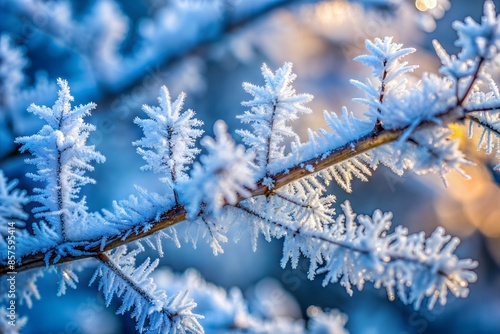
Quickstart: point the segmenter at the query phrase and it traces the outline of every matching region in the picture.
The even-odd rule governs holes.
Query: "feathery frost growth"
[[[193,333],[204,333],[198,321],[202,317],[191,312],[196,305],[185,293],[180,292],[168,298],[164,290],[158,289],[152,278],[149,277],[153,270],[158,266],[159,260],[157,259],[151,263],[149,257],[140,266],[135,267],[135,256],[145,249],[138,249],[127,252],[127,246],[121,246],[107,255],[103,253],[99,256],[100,264],[91,280],[90,285],[99,275],[99,290],[103,291],[108,307],[114,295],[122,299],[122,304],[116,313],[121,314],[131,310],[131,315],[137,322],[137,330],[141,333],[185,333],[189,331]]]
[[[96,183],[92,178],[85,176],[85,172],[94,170],[91,161],[104,162],[104,156],[94,150],[94,146],[87,146],[86,142],[91,131],[96,128],[92,125],[85,123],[82,118],[89,115],[95,104],[80,105],[72,110],[70,102],[74,100],[70,93],[68,83],[62,79],[58,79],[58,84],[60,88],[57,101],[52,108],[41,106],[31,105],[28,110],[43,119],[47,124],[35,135],[17,138],[16,142],[22,144],[21,151],[30,151],[34,158],[26,159],[27,163],[36,165],[38,172],[27,174],[32,180],[46,183],[45,188],[37,188],[33,190],[36,194],[30,199],[42,205],[33,210],[36,218],[43,218],[45,222],[40,222],[41,225],[46,224],[64,241],[81,237],[80,232],[85,230],[85,225],[87,221],[87,210],[85,198],[79,199],[78,194],[81,187],[89,183]]]
[[[469,129],[468,136],[472,139],[474,124],[479,125],[482,130],[478,144],[478,149],[483,147],[489,155],[496,149],[497,156],[500,156],[500,116],[498,107],[500,106],[500,93],[494,81],[490,78],[487,79],[491,91],[487,93],[481,92],[474,92],[470,98],[470,104],[476,107],[473,109],[486,109],[485,111],[471,112],[470,114]],[[500,168],[500,164],[494,167],[498,170]]]
[[[150,119],[142,119],[136,118],[135,123],[141,126],[145,136],[140,140],[133,143],[138,146],[137,151],[147,163],[142,169],[149,170],[161,175],[160,181],[167,183],[173,192],[177,194],[175,189],[177,183],[188,179],[186,172],[200,150],[194,147],[197,138],[201,136],[203,131],[197,128],[204,124],[193,116],[196,114],[190,109],[184,112],[182,110],[185,94],[181,93],[177,99],[172,103],[170,94],[166,86],[161,86],[160,95],[158,99],[159,107],[143,106],[143,110],[147,113]],[[175,201],[178,202],[177,195]]]
[[[201,145],[205,147],[208,153],[200,157],[200,163],[195,163],[191,174],[191,178],[184,184],[183,199],[187,203],[188,218],[193,219],[202,211],[207,214],[217,216],[221,213],[222,207],[227,203],[233,205],[237,203],[239,196],[246,197],[250,195],[250,190],[254,188],[254,176],[249,164],[254,156],[252,153],[247,153],[242,145],[236,145],[227,131],[227,125],[222,121],[217,121],[214,126],[215,139],[207,136],[201,141]]]
[[[499,142],[500,134],[498,120],[498,108],[500,104],[500,95],[496,84],[491,77],[487,70],[490,64],[498,54],[500,46],[500,21],[495,11],[495,7],[493,1],[486,1],[484,5],[484,15],[481,19],[481,23],[477,23],[469,17],[463,22],[456,21],[453,25],[458,34],[457,46],[461,47],[461,51],[457,56],[448,54],[438,41],[434,41],[434,46],[442,64],[440,71],[456,83],[457,98],[465,103],[464,110],[468,113],[469,127],[469,138],[473,133],[473,124],[479,126],[482,132],[479,141],[478,148],[484,147],[489,155],[496,149],[498,155],[500,149]],[[475,79],[482,79],[491,89],[487,92],[479,91],[474,87]],[[498,165],[494,168],[499,169]]]
[[[414,49],[402,49],[402,45],[393,43],[391,37],[383,40],[376,39],[374,43],[367,41],[366,46],[369,54],[354,58],[373,68],[373,74],[377,78],[375,84],[370,81],[366,84],[353,80],[351,82],[366,93],[367,98],[353,99],[368,106],[370,119],[375,119],[375,130],[392,129],[405,129],[397,141],[374,150],[371,166],[375,168],[379,162],[387,166],[400,175],[409,168],[418,174],[424,174],[430,171],[439,173],[446,185],[445,174],[451,170],[455,171],[467,177],[460,166],[470,164],[459,148],[458,141],[450,139],[450,132],[440,118],[444,115],[455,109],[459,101],[456,94],[456,79],[448,76],[443,77],[433,74],[424,73],[419,82],[408,74],[416,68],[401,61],[401,58],[415,51]],[[431,129],[416,130],[422,123],[433,123],[437,124]]]
[[[352,84],[361,89],[367,94],[367,98],[354,100],[364,103],[369,106],[369,116],[374,119],[381,121],[380,118],[383,118],[383,114],[390,113],[390,109],[388,110],[384,108],[384,100],[405,90],[406,86],[406,79],[400,80],[403,74],[413,71],[418,66],[411,66],[406,62],[400,62],[403,57],[416,51],[414,48],[402,48],[402,44],[393,43],[392,38],[387,37],[383,40],[376,38],[374,42],[368,40],[364,43],[369,54],[356,57],[353,59],[373,68],[374,84],[369,80],[364,84],[356,80],[351,80]],[[383,127],[383,121],[378,125]]]
[[[264,216],[261,210],[254,202],[247,206],[242,205],[243,211],[241,219],[249,220],[255,232],[261,231],[267,237],[284,238],[282,266],[285,267],[290,260],[293,268],[297,267],[300,254],[311,260],[308,275],[311,280],[318,274],[326,273],[323,284],[340,282],[351,295],[353,285],[361,290],[366,282],[374,282],[376,287],[385,287],[390,299],[394,300],[396,293],[404,303],[412,303],[417,310],[425,297],[430,297],[428,307],[432,309],[437,300],[444,305],[446,301],[448,289],[457,297],[466,297],[468,293],[468,284],[476,281],[476,275],[472,270],[477,266],[477,262],[470,260],[460,260],[453,254],[460,240],[445,235],[440,227],[426,240],[423,233],[408,235],[407,228],[397,227],[394,232],[389,233],[392,215],[388,213],[384,214],[377,210],[372,216],[359,216],[357,221],[348,201],[342,207],[344,214],[338,216],[335,221],[317,228],[301,225],[291,216],[281,213],[281,208],[276,207]]]
[[[9,239],[17,238],[15,260],[2,252],[0,274],[16,269],[19,300],[29,306],[40,297],[36,282],[47,271],[59,276],[58,296],[79,282],[78,273],[93,262],[81,259],[92,258],[100,260],[91,282],[97,281],[108,305],[115,296],[122,302],[117,314],[130,313],[140,333],[198,333],[228,331],[305,333],[344,332],[346,318],[338,313],[312,308],[310,323],[254,313],[236,288],[229,293],[206,282],[190,271],[179,278],[152,272],[159,266],[159,259],[138,262],[137,257],[145,251],[143,244],[151,246],[162,256],[162,243],[169,238],[180,246],[174,225],[181,223],[187,226],[186,238],[195,245],[199,238],[207,238],[215,255],[223,252],[222,246],[234,233],[236,241],[248,235],[255,250],[260,234],[267,240],[283,239],[282,266],[297,267],[302,256],[309,260],[309,279],[323,274],[323,284],[339,282],[351,295],[354,287],[361,290],[367,282],[386,290],[390,300],[397,298],[417,309],[426,303],[431,310],[437,303],[446,304],[449,293],[461,298],[468,296],[470,284],[476,281],[477,262],[470,259],[459,259],[455,253],[459,240],[447,235],[440,226],[427,239],[423,233],[410,234],[405,227],[391,228],[392,214],[376,210],[372,216],[356,215],[347,201],[340,205],[342,214],[335,213],[335,196],[327,193],[327,187],[332,180],[348,192],[355,177],[366,181],[380,162],[399,175],[408,170],[421,174],[431,172],[443,176],[452,170],[465,175],[460,166],[470,164],[451,135],[449,124],[467,120],[483,129],[479,146],[500,156],[499,134],[500,94],[496,84],[486,70],[498,53],[500,44],[500,25],[492,1],[487,0],[481,24],[468,19],[463,23],[454,23],[461,52],[451,56],[435,41],[435,49],[442,63],[439,74],[423,74],[419,81],[410,73],[416,68],[402,59],[414,51],[386,38],[366,42],[367,54],[354,59],[372,68],[373,78],[351,83],[363,91],[364,97],[355,99],[366,108],[366,117],[357,117],[344,107],[341,115],[325,111],[326,128],[308,132],[308,140],[302,143],[291,122],[312,111],[304,105],[312,100],[312,95],[296,93],[292,85],[296,77],[289,62],[274,72],[264,64],[262,68],[264,87],[244,82],[243,87],[254,99],[242,103],[251,109],[237,117],[250,128],[237,131],[246,146],[236,144],[228,133],[225,122],[217,121],[214,126],[214,138],[204,137],[200,143],[207,153],[196,158],[201,151],[195,142],[202,134],[201,123],[190,109],[182,111],[185,93],[173,101],[165,85],[160,89],[159,106],[142,106],[148,118],[135,120],[145,135],[133,143],[146,163],[141,169],[155,172],[168,188],[161,195],[136,186],[137,193],[124,200],[113,202],[111,211],[88,212],[85,199],[79,195],[81,187],[95,181],[85,173],[93,170],[92,162],[104,162],[104,157],[86,142],[94,127],[83,120],[94,107],[93,103],[71,108],[72,98],[67,81],[59,79],[59,95],[53,107],[31,105],[28,110],[47,122],[37,134],[16,138],[23,152],[30,152],[33,157],[25,162],[35,165],[37,171],[26,175],[44,186],[34,189],[30,200],[39,204],[33,211],[36,223],[12,234],[9,226],[23,227],[28,218],[22,209],[28,200],[25,192],[19,190],[0,172],[0,248],[5,249]],[[0,332],[15,332],[26,321],[19,317],[16,330],[4,326],[6,297],[0,296]],[[114,44],[119,38],[120,27],[105,34]],[[0,37],[0,57],[9,46],[4,37]],[[482,91],[480,82],[486,82],[490,90]],[[25,66],[18,62],[13,72]],[[105,54],[112,58],[114,48]]]
[[[306,94],[297,94],[291,85],[297,76],[292,71],[292,63],[286,63],[274,73],[264,64],[261,71],[265,81],[265,86],[257,86],[250,83],[243,83],[243,89],[255,98],[250,101],[241,102],[243,106],[251,107],[251,111],[247,111],[242,115],[238,116],[242,123],[251,124],[253,131],[242,130],[236,132],[241,135],[244,142],[256,156],[256,169],[262,172],[270,173],[268,167],[272,162],[285,156],[285,148],[284,143],[285,139],[298,140],[297,136],[288,123],[298,119],[299,115],[311,113],[310,109],[303,105],[312,100],[312,95]]]

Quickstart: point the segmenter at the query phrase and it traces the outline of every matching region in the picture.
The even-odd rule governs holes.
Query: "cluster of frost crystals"
[[[425,239],[424,233],[409,235],[407,229],[398,226],[393,233],[389,233],[391,214],[382,214],[379,210],[375,211],[372,217],[359,215],[357,224],[355,220],[356,216],[347,201],[343,206],[344,214],[339,216],[336,227],[332,234],[340,233],[337,246],[334,241],[330,247],[331,254],[326,256],[324,266],[316,272],[326,274],[324,283],[340,281],[349,292],[352,284],[361,289],[366,281],[373,281],[376,287],[382,286],[386,288],[390,299],[394,299],[396,292],[404,303],[413,303],[417,310],[425,297],[429,297],[428,308],[432,309],[437,300],[443,305],[447,302],[448,289],[457,297],[466,297],[468,293],[468,284],[476,281],[476,274],[471,270],[477,267],[477,262],[467,259],[461,260],[453,253],[459,243],[458,239],[445,235],[443,229],[438,227],[429,238]]]
[[[390,299],[394,299],[397,294],[403,302],[414,305],[418,310],[424,298],[429,297],[428,307],[433,309],[435,302],[446,303],[448,290],[458,297],[466,297],[468,293],[468,284],[476,281],[476,275],[472,270],[477,267],[477,262],[467,259],[459,259],[454,252],[460,240],[445,235],[443,228],[439,228],[426,240],[423,233],[409,235],[407,228],[399,227],[390,232],[392,214],[388,213],[384,214],[377,210],[372,217],[360,215],[357,219],[348,202],[342,205],[344,214],[339,215],[334,222],[317,229],[302,225],[280,208],[271,209],[267,205],[267,212],[256,203],[243,203],[235,214],[248,221],[255,240],[261,232],[267,238],[284,238],[282,267],[291,261],[292,267],[297,267],[301,255],[310,259],[308,278],[312,279],[318,274],[325,273],[324,284],[339,282],[352,295],[352,285],[361,290],[366,282],[373,282],[376,287],[385,287]]]
[[[445,13],[451,6],[450,0],[416,0],[415,5],[421,13],[419,20],[421,26],[424,30],[429,32],[433,31],[436,27],[436,21],[442,18]]]
[[[253,153],[247,153],[243,145],[236,145],[227,131],[227,125],[222,121],[217,121],[214,126],[215,139],[207,136],[202,139],[201,144],[207,150],[207,154],[200,157],[200,163],[195,163],[191,175],[190,179],[183,183],[182,192],[183,200],[187,205],[188,218],[193,219],[201,212],[216,216],[219,215],[224,204],[236,204],[240,196],[245,197],[250,195],[250,189],[255,188],[254,174],[250,166],[250,164],[254,157]]]
[[[458,39],[455,44],[462,49],[459,55],[459,59],[474,59],[478,57],[486,59],[491,59],[498,53],[500,46],[500,25],[495,10],[494,1],[488,0],[484,4],[484,15],[481,20],[480,24],[476,23],[471,17],[466,17],[465,22],[455,21],[453,24],[453,28],[458,32]]]
[[[93,261],[83,261],[68,263],[58,266],[52,266],[48,268],[37,268],[32,270],[20,272],[16,274],[15,282],[16,286],[16,305],[24,305],[31,309],[33,305],[33,299],[40,300],[41,296],[37,286],[37,280],[47,274],[56,274],[59,280],[59,285],[57,295],[59,296],[65,294],[67,285],[75,289],[79,279],[75,273],[81,271]],[[9,325],[9,331],[4,325],[3,320],[9,320],[8,313],[3,314],[0,310],[1,317],[0,322],[0,333],[17,333],[17,330],[24,326],[28,319],[25,317],[18,317],[15,321],[16,326]],[[11,298],[9,298],[7,293],[0,294],[0,309],[9,311],[7,308],[10,303]],[[10,282],[7,279],[0,281],[0,291],[9,291]]]
[[[162,214],[170,209],[174,204],[170,195],[163,196],[153,192],[149,192],[140,187],[136,186],[138,195],[131,195],[126,199],[112,202],[112,210],[103,209],[103,216],[104,224],[99,231],[100,235],[96,235],[94,239],[99,240],[101,250],[106,246],[109,236],[121,233],[121,238],[126,238],[133,234],[138,234],[151,229],[156,221],[160,220]],[[172,240],[179,248],[180,246],[175,227],[169,227],[155,233],[144,240],[152,248],[158,251],[159,256],[163,256],[163,251],[162,240]],[[102,234],[105,226],[109,232]]]
[[[373,68],[374,82],[367,80],[366,84],[356,80],[351,80],[351,83],[365,92],[367,98],[358,98],[353,100],[365,104],[369,107],[368,112],[369,117],[380,122],[380,126],[386,127],[395,126],[391,124],[385,124],[387,116],[391,116],[393,103],[386,103],[395,97],[399,102],[399,98],[407,89],[408,80],[405,76],[405,74],[414,70],[417,66],[411,66],[406,62],[400,61],[403,57],[416,51],[412,48],[402,48],[402,44],[394,43],[390,37],[387,37],[382,40],[377,38],[372,42],[367,40],[365,44],[368,54],[357,57],[353,59]]]
[[[155,107],[144,105],[143,109],[149,117],[148,119],[142,119],[136,118],[135,123],[141,126],[145,136],[133,144],[138,146],[137,151],[147,163],[142,169],[149,170],[161,175],[160,181],[167,183],[174,192],[178,181],[184,181],[188,179],[187,172],[189,167],[200,150],[194,147],[197,138],[204,132],[199,128],[203,123],[194,117],[195,113],[190,109],[186,111],[182,112],[182,108],[186,94],[181,93],[176,100],[172,103],[168,89],[163,85],[160,90],[160,94],[158,99],[159,107]]]
[[[498,157],[500,154],[500,115],[498,111],[500,110],[500,92],[496,84],[491,77],[486,77],[490,90],[489,92],[476,91],[471,94],[467,105],[467,109],[476,111],[468,113],[470,118],[468,136],[472,138],[475,122],[481,129],[481,134],[478,143],[478,149],[483,148],[485,149],[487,154],[491,154],[495,149]],[[499,169],[500,165],[496,165],[494,169]]]
[[[431,172],[439,174],[443,179],[446,185],[445,174],[452,170],[460,174],[465,178],[470,178],[461,168],[461,166],[473,164],[465,157],[463,152],[459,150],[459,140],[448,139],[454,131],[450,129],[437,128],[435,129],[427,129],[416,132],[411,139],[418,144],[415,149],[415,153],[413,169],[417,174],[424,174]]]
[[[66,240],[85,237],[79,233],[87,219],[87,209],[85,199],[78,196],[81,187],[89,183],[96,183],[93,179],[85,175],[86,171],[93,171],[92,161],[102,162],[106,159],[91,146],[85,145],[90,133],[95,127],[83,121],[83,117],[88,116],[95,105],[91,103],[86,105],[81,105],[72,109],[71,104],[73,98],[70,94],[68,83],[62,79],[58,79],[59,91],[57,100],[52,108],[44,106],[31,105],[28,110],[43,119],[47,124],[36,134],[29,136],[16,138],[16,142],[22,144],[21,151],[30,151],[34,157],[25,161],[37,167],[37,173],[28,173],[27,176],[38,182],[46,182],[45,188],[35,188],[31,200],[42,204],[33,210],[35,217],[45,219],[40,224],[46,223],[62,240]]]
[[[164,290],[158,288],[154,281],[150,276],[159,263],[158,259],[152,262],[148,258],[139,266],[135,267],[136,256],[145,249],[139,248],[128,252],[126,246],[122,246],[107,254],[106,261],[102,259],[90,283],[91,285],[99,276],[99,290],[103,291],[108,306],[115,295],[121,299],[121,307],[117,310],[118,315],[130,311],[133,319],[137,322],[136,329],[141,333],[204,333],[198,321],[202,317],[191,312],[197,306],[194,301],[188,297],[187,292],[179,292],[169,297]]]
[[[366,119],[357,118],[344,107],[340,118],[336,113],[325,111],[324,116],[328,129],[321,129],[317,132],[308,129],[309,140],[303,143],[299,141],[292,142],[290,146],[291,153],[285,157],[272,164],[269,169],[272,173],[286,172],[288,166],[294,166],[299,165],[311,173],[315,171],[316,166],[311,164],[305,165],[301,162],[317,157],[326,156],[330,151],[346,145],[351,145],[363,136],[372,131],[373,127],[373,123]],[[351,182],[355,177],[363,181],[368,181],[367,177],[371,175],[371,170],[369,166],[372,160],[371,154],[369,153],[362,153],[354,157],[338,163],[322,170],[315,175],[320,177],[327,185],[333,180],[346,191],[351,192]],[[308,192],[313,188],[320,189],[319,183],[316,180]],[[312,181],[313,177],[307,180]]]
[[[417,131],[407,138],[407,141],[403,143],[393,143],[385,145],[376,149],[373,155],[371,164],[376,165],[380,163],[389,167],[392,171],[398,175],[402,175],[406,169],[418,174],[436,173],[440,175],[445,185],[447,185],[446,176],[450,171],[454,171],[463,176],[464,178],[469,179],[469,176],[462,170],[462,166],[472,164],[459,149],[459,140],[448,138],[452,135],[453,131],[447,128],[436,127]]]
[[[0,245],[2,247],[3,239],[10,235],[9,230],[9,226],[11,231],[24,227],[24,221],[28,215],[24,212],[23,207],[29,200],[26,196],[26,192],[15,188],[19,182],[16,180],[9,181],[1,169],[0,172]]]
[[[487,0],[484,4],[484,14],[480,24],[475,22],[471,17],[466,17],[465,22],[455,21],[452,26],[458,32],[458,39],[455,44],[462,49],[458,55],[449,55],[437,40],[433,41],[436,52],[441,61],[442,65],[440,69],[441,73],[451,78],[457,80],[471,76],[474,76],[467,82],[462,82],[459,86],[462,95],[464,90],[468,91],[471,85],[481,71],[484,61],[490,61],[498,54],[500,43],[500,22],[495,12],[495,6],[492,0]]]
[[[241,115],[237,116],[242,122],[251,125],[253,131],[241,130],[236,132],[242,136],[243,141],[256,156],[256,170],[260,173],[267,174],[270,163],[285,157],[285,139],[299,140],[297,136],[288,122],[296,120],[300,114],[307,114],[312,111],[303,105],[312,100],[312,96],[308,94],[296,94],[295,90],[291,85],[297,76],[292,71],[292,63],[286,63],[274,73],[264,64],[261,71],[265,81],[265,86],[257,86],[247,82],[243,84],[244,90],[253,96],[253,100],[242,102],[242,105],[252,108]]]

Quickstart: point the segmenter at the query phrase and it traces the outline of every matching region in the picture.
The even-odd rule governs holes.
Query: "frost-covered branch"
[[[272,175],[273,188],[278,189],[298,180],[355,157],[360,154],[389,143],[396,142],[408,128],[392,129],[375,130],[355,140],[350,141],[330,151],[292,165]],[[100,238],[90,240],[84,245],[78,245],[74,248],[80,252],[87,253],[76,256],[69,255],[60,257],[59,263],[77,260],[83,258],[91,257],[93,253],[110,250],[120,246],[152,235],[157,232],[187,220],[185,207],[176,206],[161,215],[160,219],[149,222],[148,228],[138,232],[134,232],[135,226],[114,236],[107,237],[105,247],[101,245]],[[39,253],[25,256],[22,260],[22,264],[18,267],[19,271],[40,267],[45,265],[44,253]],[[250,192],[248,198],[267,194],[269,179],[256,181],[256,188]],[[456,108],[444,111],[440,117],[442,124],[447,124],[461,119],[461,114],[457,114]],[[425,121],[418,126],[416,130],[429,128],[435,126],[435,122]],[[0,269],[0,274],[6,274],[6,270]],[[306,166],[314,166],[313,170]]]
[[[344,145],[326,155],[312,158],[303,162],[304,167],[299,164],[273,175],[273,182],[276,190],[315,172],[304,168],[305,165],[314,165],[316,172],[356,156],[360,153],[377,147],[384,144],[395,141],[403,132],[403,130],[396,131],[382,130],[382,131],[364,136],[355,142]],[[103,247],[101,243],[101,238],[89,240],[83,245],[74,245],[75,251],[80,252],[80,255],[70,255],[62,256],[58,259],[58,263],[62,263],[90,257],[94,254],[103,251],[107,251],[126,244],[152,235],[157,232],[182,222],[187,219],[185,207],[180,206],[176,206],[161,215],[160,219],[140,223],[145,227],[147,223],[149,228],[136,232],[134,226],[129,229],[112,236],[108,236]],[[42,252],[24,256],[16,270],[21,271],[45,266],[45,254]],[[257,182],[256,189],[250,191],[249,197],[265,195],[267,191],[267,186],[263,184],[263,179]],[[0,267],[0,274],[6,274],[6,269]],[[240,197],[238,201],[243,200]]]
[[[137,187],[138,194],[113,203],[113,208],[99,213],[88,213],[84,198],[77,196],[82,185],[94,182],[84,172],[92,169],[91,162],[105,159],[85,142],[93,127],[83,122],[93,104],[71,109],[68,83],[61,80],[59,98],[52,108],[33,106],[29,108],[48,123],[34,136],[17,138],[35,157],[29,161],[37,166],[37,173],[28,175],[37,181],[46,181],[46,189],[36,189],[32,199],[43,205],[34,212],[42,220],[20,235],[16,270],[20,272],[46,265],[59,270],[62,275],[59,292],[63,294],[67,286],[74,287],[79,280],[68,262],[93,256],[101,261],[94,278],[99,277],[107,302],[115,295],[124,298],[119,313],[131,310],[139,331],[175,330],[200,332],[201,328],[191,310],[196,305],[183,294],[168,298],[149,277],[159,262],[147,260],[136,268],[136,256],[143,251],[142,240],[162,255],[161,239],[169,238],[179,245],[175,224],[183,221],[197,232],[185,238],[196,245],[199,235],[208,239],[215,254],[222,253],[230,228],[251,232],[254,250],[260,233],[267,239],[284,238],[282,265],[290,261],[294,268],[302,255],[310,259],[309,278],[325,273],[324,283],[340,281],[350,293],[354,284],[360,290],[367,281],[386,289],[391,300],[398,294],[402,301],[419,308],[424,298],[429,298],[429,309],[437,302],[445,305],[448,289],[457,297],[467,297],[469,283],[474,282],[476,262],[469,259],[461,260],[454,253],[458,243],[439,228],[426,240],[422,233],[411,235],[402,227],[390,230],[391,215],[376,211],[372,217],[354,215],[348,203],[342,206],[344,213],[335,217],[334,196],[325,194],[329,183],[334,181],[348,191],[354,177],[367,181],[373,170],[382,162],[398,175],[409,169],[418,174],[434,172],[444,177],[450,170],[463,174],[461,166],[469,163],[450,134],[448,125],[470,119],[483,125],[483,136],[488,135],[487,151],[491,152],[490,135],[498,134],[499,89],[484,71],[498,52],[500,26],[491,1],[487,1],[482,23],[455,24],[462,49],[459,54],[450,56],[436,44],[438,54],[442,61],[441,74],[424,74],[418,82],[410,73],[414,68],[401,59],[413,49],[404,49],[390,38],[366,42],[367,54],[356,59],[372,68],[375,78],[352,83],[365,92],[365,98],[355,100],[367,107],[368,117],[358,117],[344,108],[341,116],[325,111],[326,128],[308,132],[308,141],[302,142],[289,123],[310,110],[303,105],[313,97],[296,93],[292,85],[295,75],[289,62],[275,71],[263,65],[264,86],[245,83],[244,88],[254,99],[243,103],[251,109],[238,117],[252,129],[238,131],[247,147],[234,143],[223,121],[215,122],[215,138],[205,137],[200,142],[207,152],[194,163],[200,150],[194,145],[201,132],[192,110],[182,111],[183,93],[173,103],[165,86],[160,90],[159,107],[143,106],[148,118],[136,120],[145,136],[134,143],[147,164],[142,169],[154,171],[167,186],[165,193],[157,194]],[[480,81],[488,81],[490,90],[485,92],[478,90]],[[126,244],[137,240],[138,248],[128,253]],[[0,274],[6,274],[7,268],[1,267]]]
[[[275,190],[308,176],[354,157],[361,153],[395,141],[404,133],[405,129],[398,129],[396,130],[383,130],[367,134],[355,141],[350,142],[326,154],[303,161],[284,170],[273,175],[272,178]],[[58,263],[78,260],[84,258],[92,257],[96,253],[103,251],[107,251],[128,243],[145,238],[152,235],[157,232],[185,221],[187,217],[185,208],[181,206],[176,206],[161,215],[160,219],[141,223],[141,225],[149,227],[135,233],[135,227],[131,227],[130,230],[125,230],[113,236],[107,236],[104,247],[101,243],[102,238],[97,238],[92,240],[88,240],[84,245],[74,245],[75,251],[81,253],[78,255],[70,255],[62,256],[58,259]],[[46,266],[45,254],[39,253],[23,256],[21,265],[16,268],[20,271]],[[264,185],[264,179],[257,182],[254,190],[250,191],[249,197],[261,196],[266,194],[268,190],[266,183]],[[6,274],[7,270],[0,267],[0,275]],[[432,123],[422,123],[423,128],[432,126]],[[314,170],[304,167],[309,165],[314,166]],[[239,198],[239,202],[244,198]]]

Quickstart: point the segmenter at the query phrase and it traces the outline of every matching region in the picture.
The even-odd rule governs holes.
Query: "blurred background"
[[[407,59],[420,67],[416,76],[425,71],[437,72],[439,62],[432,49],[432,40],[437,38],[450,53],[458,51],[453,43],[456,37],[450,23],[470,16],[479,21],[483,5],[481,0],[361,0],[354,1],[216,0],[67,1],[0,0],[0,167],[9,179],[18,178],[22,189],[32,189],[34,185],[24,176],[32,167],[25,165],[13,141],[15,137],[35,133],[41,126],[40,121],[25,111],[30,103],[52,105],[56,97],[56,77],[68,79],[76,104],[97,103],[97,108],[88,121],[97,127],[90,140],[108,159],[91,174],[98,182],[83,189],[91,210],[110,209],[113,200],[123,199],[135,191],[134,184],[161,193],[162,187],[154,174],[138,171],[143,162],[131,143],[141,137],[141,130],[132,122],[135,117],[144,117],[141,104],[155,104],[160,85],[167,85],[173,97],[183,90],[188,94],[184,107],[195,110],[207,134],[212,134],[213,121],[224,118],[232,133],[241,126],[235,117],[246,110],[239,103],[250,98],[240,86],[243,81],[264,84],[259,69],[264,61],[274,70],[286,61],[292,61],[297,78],[295,90],[316,96],[310,106],[314,112],[295,126],[300,135],[323,126],[322,110],[340,112],[342,105],[361,116],[365,108],[350,101],[361,93],[349,84],[349,79],[363,80],[371,73],[351,58],[364,53],[364,40],[393,35],[395,41],[419,50]],[[455,126],[455,135],[462,140],[464,152],[478,165],[464,168],[473,178],[468,181],[455,174],[448,175],[449,188],[438,177],[407,175],[400,177],[383,168],[378,168],[368,183],[355,182],[350,195],[338,187],[330,188],[340,204],[348,198],[357,213],[371,214],[376,208],[394,213],[394,224],[407,226],[411,232],[424,231],[428,234],[441,224],[451,234],[463,239],[457,254],[479,260],[478,281],[472,285],[469,298],[458,300],[451,298],[446,307],[416,311],[397,300],[390,302],[384,291],[367,287],[350,298],[340,285],[321,286],[321,278],[308,282],[306,261],[296,270],[280,267],[281,241],[260,242],[255,254],[248,240],[225,244],[225,254],[215,257],[206,243],[200,242],[197,249],[186,243],[179,249],[173,244],[165,244],[165,255],[157,279],[194,268],[208,281],[224,288],[238,287],[249,300],[249,307],[257,309],[271,289],[282,294],[266,312],[281,312],[294,318],[305,318],[315,311],[314,305],[326,310],[335,308],[348,315],[347,329],[352,333],[500,333],[500,205],[499,174],[493,170],[499,159],[476,150],[477,139],[468,140],[466,126]],[[30,315],[24,333],[135,333],[134,324],[128,316],[115,316],[116,304],[107,309],[95,286],[86,287],[92,270],[82,272],[79,288],[57,298],[55,278],[48,275],[40,283],[41,300],[21,312]],[[491,72],[497,79],[500,71]]]

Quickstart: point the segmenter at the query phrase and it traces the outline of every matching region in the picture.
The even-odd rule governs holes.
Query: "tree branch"
[[[15,269],[19,272],[51,264],[51,259],[44,256],[50,252],[59,258],[58,263],[63,263],[96,256],[100,253],[149,236],[161,230],[186,220],[186,208],[177,205],[164,213],[158,221],[149,221],[150,225],[137,232],[137,226],[127,229],[114,236],[103,236],[99,238],[82,242],[64,242],[52,248],[33,254],[27,255],[23,258],[17,260],[22,264]],[[314,174],[324,169],[352,158],[360,154],[385,144],[396,141],[411,126],[407,126],[402,128],[392,129],[375,128],[370,132],[356,140],[347,143],[342,146],[334,148],[317,156],[298,163],[272,175],[266,175],[266,179],[271,176],[275,190],[309,175]],[[475,72],[462,98],[457,101],[455,105],[434,116],[442,121],[439,125],[434,122],[423,121],[412,130],[415,131],[434,126],[441,126],[456,122],[461,122],[466,118],[474,117],[468,114],[477,110],[465,110],[462,106],[476,79],[484,59],[479,62]],[[263,184],[264,180],[260,179],[257,183],[256,187],[248,197],[254,197],[268,194],[268,187]],[[74,249],[73,254],[81,253],[81,255],[58,255],[58,248],[63,245],[68,249]],[[0,276],[8,273],[7,266],[0,268]],[[107,241],[103,247],[102,240],[106,237]],[[313,169],[307,168],[304,166],[313,166]],[[241,196],[238,202],[245,200]],[[289,0],[284,2],[293,2]]]
[[[480,57],[477,63],[477,65],[474,72],[470,78],[470,81],[467,86],[462,97],[458,100],[457,105],[463,105],[463,104],[472,90],[474,86],[474,84],[478,78],[482,67],[486,60],[484,57]],[[459,89],[459,80],[457,80],[456,85],[457,85],[457,89]]]
[[[280,188],[288,184],[354,157],[359,154],[388,143],[394,142],[403,134],[406,128],[387,130],[375,130],[361,137],[357,140],[346,144],[330,151],[286,169],[273,175],[274,189]],[[109,240],[104,247],[101,247],[101,239],[90,240],[83,245],[79,241],[74,247],[76,252],[80,251],[83,255],[62,255],[57,263],[64,263],[84,258],[93,257],[100,253],[149,236],[161,230],[172,226],[186,220],[186,209],[181,206],[176,206],[163,214],[157,222],[151,221],[152,227],[134,234],[135,227],[122,231],[120,234],[106,238]],[[22,260],[22,264],[17,267],[15,271],[20,272],[30,269],[45,266],[45,254],[51,250],[57,255],[57,248],[62,245],[38,253],[25,256]],[[455,122],[460,119],[460,115],[453,111],[457,108],[450,108],[441,114],[441,118],[444,124]],[[249,197],[266,195],[268,189],[261,179]],[[437,126],[432,122],[424,122],[415,129],[421,129],[431,126]],[[0,269],[0,276],[8,273],[7,267]],[[314,166],[314,171],[304,169],[308,165]],[[241,196],[239,201],[244,200]],[[71,245],[71,242],[65,244]]]

